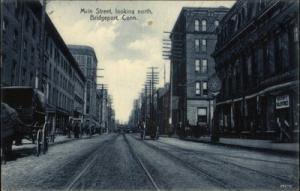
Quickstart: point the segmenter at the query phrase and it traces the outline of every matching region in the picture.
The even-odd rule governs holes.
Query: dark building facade
[[[216,28],[219,24],[219,22],[227,12],[228,8],[223,7],[211,8],[192,8],[184,7],[181,11],[171,33],[170,37],[172,45],[170,58],[172,67],[171,68],[172,112],[172,125],[176,128],[182,127],[188,124],[191,126],[196,126],[200,123],[204,124],[208,126],[213,112],[212,96],[208,87],[209,78],[215,73],[215,65],[214,60],[211,56],[212,52],[214,51],[217,38],[215,31]]]
[[[299,133],[299,99],[298,101],[299,81],[298,75],[299,69],[299,28],[298,24],[299,13],[298,9],[299,5],[298,1],[268,0],[257,1],[247,0],[238,0],[229,12],[222,20],[218,28],[218,41],[216,45],[216,49],[213,54],[216,64],[216,71],[218,76],[222,82],[222,87],[220,93],[217,98],[215,119],[223,136],[234,136],[254,138],[273,139],[279,138],[281,129],[285,129],[284,136],[291,140],[291,138]]]
[[[159,127],[159,133],[162,134],[170,134],[171,132],[169,121],[170,115],[170,86],[168,82],[163,88],[159,88],[157,91],[157,123]]]
[[[1,86],[27,86],[41,90],[45,95],[47,104],[46,108],[48,120],[52,125],[54,131],[56,128],[61,131],[65,129],[69,119],[74,113],[75,85],[77,80],[81,87],[85,82],[85,78],[76,61],[73,57],[65,43],[47,14],[45,16],[45,21],[43,25],[42,20],[42,6],[38,0],[27,1],[13,0],[6,1],[1,1],[2,21],[2,38],[1,45],[2,49],[1,76]],[[44,28],[43,37],[41,34],[42,28]]]

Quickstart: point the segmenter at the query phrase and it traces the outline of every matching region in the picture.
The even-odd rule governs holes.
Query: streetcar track
[[[234,156],[228,155],[221,153],[217,153],[205,151],[197,151],[190,149],[181,148],[179,149],[190,151],[201,154],[204,153],[206,153],[212,155],[221,155],[226,157],[235,158],[250,160],[257,161],[268,162],[278,164],[291,165],[297,167],[298,165],[298,164],[287,162],[276,161],[260,159],[251,158],[251,157]],[[159,141],[156,141],[162,144],[173,146],[174,146],[174,145]]]
[[[175,162],[178,163],[192,171],[205,176],[212,182],[216,183],[216,184],[225,189],[233,190],[235,186],[231,185],[230,185],[222,180],[208,173],[203,169],[199,167],[197,167],[184,161],[176,156],[167,152],[164,150],[156,147],[150,144],[145,141],[140,141],[145,145],[150,148],[157,151],[158,152],[163,155]],[[135,137],[132,137],[138,141],[140,140]]]
[[[287,177],[273,175],[263,172],[262,172],[258,170],[247,167],[231,162],[225,161],[221,159],[211,156],[207,156],[206,154],[206,157],[210,157],[210,158],[220,162],[224,164],[227,164],[223,166],[230,165],[235,166],[246,170],[254,172],[258,174],[260,174],[266,177],[270,177],[278,180],[286,182],[290,184],[294,184],[295,182],[291,180]],[[189,153],[193,153],[200,154],[200,156],[204,153],[208,154],[209,155],[217,155],[208,152],[194,151],[189,149],[179,148],[173,145],[165,143],[163,143],[159,141],[159,143],[161,143],[169,146],[178,151],[179,150],[181,150]],[[205,161],[206,160],[200,159],[201,160]],[[229,168],[228,166],[227,168]]]
[[[90,162],[83,167],[82,168],[78,174],[73,178],[71,182],[69,182],[64,190],[68,191],[72,189],[78,182],[82,176],[92,165],[96,160],[99,155],[99,154],[96,153],[101,149],[103,149],[104,145],[106,145],[116,140],[118,136],[114,136],[112,139],[103,141],[101,144],[101,146],[96,148],[92,153],[91,151],[91,155],[93,155],[93,158],[89,157],[84,161],[89,161],[90,159]],[[83,186],[82,184],[81,186]]]
[[[128,145],[129,151],[132,155],[133,157],[138,163],[142,168],[149,179],[154,188],[158,191],[160,191],[160,190],[150,173],[146,167],[143,163],[141,159],[138,156],[133,150],[132,147],[127,139],[127,137],[123,134],[124,139],[127,145]]]

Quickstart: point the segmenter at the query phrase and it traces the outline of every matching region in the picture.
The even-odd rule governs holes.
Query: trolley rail
[[[185,167],[190,170],[199,174],[199,175],[203,175],[210,181],[219,186],[223,189],[227,189],[234,190],[234,186],[232,185],[230,185],[224,181],[208,173],[203,169],[199,167],[197,167],[185,161],[174,155],[169,153],[162,149],[156,147],[144,141],[142,143],[148,147],[156,151],[165,156],[169,159]],[[135,136],[134,138],[137,140],[138,140]]]
[[[151,183],[155,189],[155,190],[160,191],[160,190],[153,178],[146,167],[142,161],[138,156],[133,150],[132,147],[127,139],[127,138],[124,134],[123,136],[125,141],[128,146],[130,152],[135,160],[137,161],[144,171]]]
[[[162,144],[167,145],[173,149],[179,151],[180,149],[181,153],[183,151],[189,153],[193,153],[200,154],[201,157],[204,153],[205,153],[208,158],[212,159],[221,163],[226,167],[226,165],[233,166],[244,169],[245,170],[251,171],[255,173],[259,174],[263,176],[276,179],[291,184],[296,183],[287,178],[289,177],[282,176],[272,175],[258,170],[240,165],[233,162],[224,161],[224,160],[214,157],[213,155],[218,155],[213,153],[202,151],[195,151],[188,149],[180,148],[176,147],[173,145],[161,142],[162,141],[157,141]],[[264,160],[262,161],[269,162],[270,162],[282,164],[294,165],[297,166],[297,165],[290,163],[286,163],[271,161]],[[243,159],[249,159],[246,157],[239,157]],[[207,161],[209,160],[201,159],[199,160]],[[216,163],[211,161],[210,161],[210,163]],[[253,160],[251,157],[249,160]],[[222,154],[224,156],[228,156],[223,154]],[[210,156],[207,156],[208,155]]]

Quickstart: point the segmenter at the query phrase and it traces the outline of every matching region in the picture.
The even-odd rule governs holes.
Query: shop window
[[[206,108],[200,107],[202,108],[198,108],[197,111],[197,122],[203,123],[207,123],[207,108]]]
[[[196,19],[194,23],[194,29],[195,31],[199,31],[200,29],[200,23],[198,19]]]
[[[200,43],[199,39],[195,39],[195,52],[199,52],[200,50],[200,46],[199,48],[200,44]]]
[[[195,91],[196,95],[200,95],[201,94],[200,83],[201,82],[196,82],[195,87]]]
[[[205,31],[203,32],[207,31],[207,21],[206,20],[202,20],[201,23],[201,27],[202,31]]]

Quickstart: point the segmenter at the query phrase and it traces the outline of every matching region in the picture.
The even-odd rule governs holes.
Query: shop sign
[[[277,96],[276,99],[276,109],[288,108],[289,106],[289,95],[283,95],[281,96]]]

